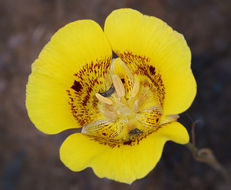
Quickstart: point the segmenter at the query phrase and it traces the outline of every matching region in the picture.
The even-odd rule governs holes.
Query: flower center
[[[162,114],[162,106],[158,94],[157,88],[151,81],[148,76],[140,74],[133,74],[123,62],[118,58],[113,60],[111,65],[109,74],[110,86],[107,91],[95,93],[95,97],[98,99],[97,108],[104,116],[104,118],[92,123],[85,125],[82,129],[82,133],[95,137],[95,139],[102,142],[127,143],[139,140],[158,129],[160,125]]]
[[[165,116],[163,112],[163,105],[165,94],[165,90],[161,76],[156,69],[150,63],[149,59],[134,55],[130,53],[120,55],[126,63],[126,65],[120,58],[112,59],[114,60],[107,59],[99,60],[95,63],[87,64],[82,70],[77,73],[74,73],[74,81],[71,87],[66,90],[68,97],[68,103],[70,106],[70,111],[78,124],[78,125],[82,126],[82,132],[98,142],[112,146],[119,146],[122,144],[131,145],[138,142],[143,138],[152,133],[157,131],[163,124],[178,120],[178,115],[171,115]]]

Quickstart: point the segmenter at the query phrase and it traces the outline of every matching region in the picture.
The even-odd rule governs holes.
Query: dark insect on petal
[[[140,129],[136,128],[133,129],[129,131],[129,135],[134,135],[143,133]]]

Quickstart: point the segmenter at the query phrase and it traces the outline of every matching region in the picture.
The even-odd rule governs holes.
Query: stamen
[[[135,97],[138,93],[140,88],[140,82],[139,81],[135,81],[131,94],[131,97]]]
[[[99,101],[109,105],[112,105],[113,104],[112,100],[103,96],[98,93],[95,94],[96,97]]]
[[[112,75],[112,81],[118,97],[120,98],[121,97],[125,96],[125,89],[121,80],[118,75]]]

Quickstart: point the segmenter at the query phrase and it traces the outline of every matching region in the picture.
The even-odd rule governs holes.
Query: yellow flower
[[[185,128],[177,121],[178,115],[186,110],[191,104],[196,94],[196,83],[190,67],[191,61],[191,53],[183,36],[175,31],[164,22],[157,18],[144,15],[133,9],[119,9],[114,11],[107,17],[103,32],[98,24],[91,20],[82,20],[70,23],[57,31],[41,52],[38,58],[32,65],[32,71],[27,85],[26,104],[30,118],[37,128],[46,134],[55,134],[70,128],[82,128],[82,132],[70,135],[64,142],[60,149],[60,158],[67,167],[74,171],[80,171],[88,167],[92,168],[97,176],[110,178],[120,182],[131,183],[135,180],[144,177],[155,167],[161,156],[164,144],[169,140],[182,144],[188,143],[189,137]],[[119,57],[112,60],[112,51]]]

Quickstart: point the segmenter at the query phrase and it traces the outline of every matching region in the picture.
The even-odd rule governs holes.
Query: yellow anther
[[[98,93],[95,94],[96,97],[99,101],[109,105],[112,105],[113,104],[112,100],[103,96]]]
[[[121,80],[118,75],[112,75],[112,81],[116,92],[118,97],[120,98],[121,97],[125,96],[125,89]]]
[[[133,86],[132,92],[131,93],[131,97],[135,97],[138,93],[140,88],[140,82],[139,81],[135,81],[134,85]]]

